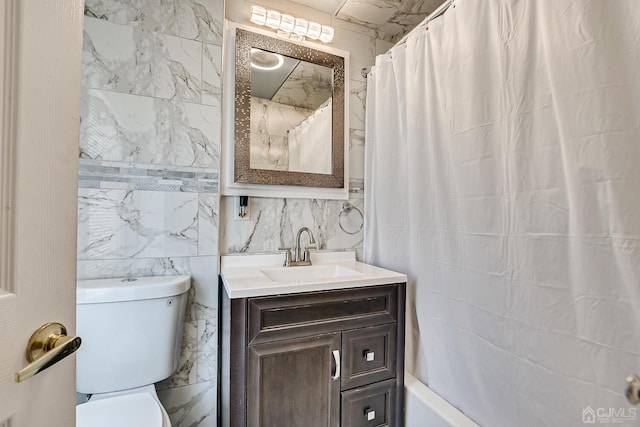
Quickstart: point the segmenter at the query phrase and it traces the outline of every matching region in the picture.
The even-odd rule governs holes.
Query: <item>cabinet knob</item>
[[[365,350],[363,355],[368,363],[375,360],[375,352],[367,350]]]
[[[365,416],[367,420],[367,421],[371,421],[375,419],[376,415],[375,410],[374,410],[370,408],[366,408],[368,409],[365,409]]]

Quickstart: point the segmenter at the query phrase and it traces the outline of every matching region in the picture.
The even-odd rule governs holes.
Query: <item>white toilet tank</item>
[[[82,345],[77,352],[77,392],[89,394],[113,392],[152,384],[168,377],[176,370],[181,351],[183,327],[186,310],[187,295],[190,285],[190,276],[164,276],[130,279],[106,279],[77,281],[77,335],[82,338]]]

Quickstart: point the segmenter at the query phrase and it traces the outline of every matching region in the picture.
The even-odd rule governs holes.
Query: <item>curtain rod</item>
[[[387,51],[387,53],[394,47],[398,46],[405,43],[410,34],[426,25],[433,20],[444,14],[449,7],[453,5],[454,0],[447,0],[424,19],[398,42]],[[371,67],[366,67],[361,69],[361,75],[366,79],[370,71]]]

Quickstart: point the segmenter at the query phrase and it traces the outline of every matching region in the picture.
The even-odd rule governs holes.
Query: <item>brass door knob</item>
[[[626,397],[630,404],[637,405],[640,401],[640,378],[636,375],[631,375],[626,379],[627,383],[627,387],[625,391]]]
[[[81,346],[81,337],[68,337],[66,327],[59,323],[47,323],[34,332],[28,342],[26,353],[26,358],[31,363],[19,371],[15,373],[15,381],[19,383],[24,381],[39,373],[73,353]]]

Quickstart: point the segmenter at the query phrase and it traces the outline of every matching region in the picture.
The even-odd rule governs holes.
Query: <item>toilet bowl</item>
[[[77,353],[77,392],[91,395],[87,402],[76,406],[76,427],[170,427],[171,423],[168,415],[157,397],[154,383],[169,377],[176,369],[180,354],[188,288],[190,284],[190,276],[167,276],[132,279],[108,279],[79,281],[77,289],[77,334],[83,338],[83,345]]]

